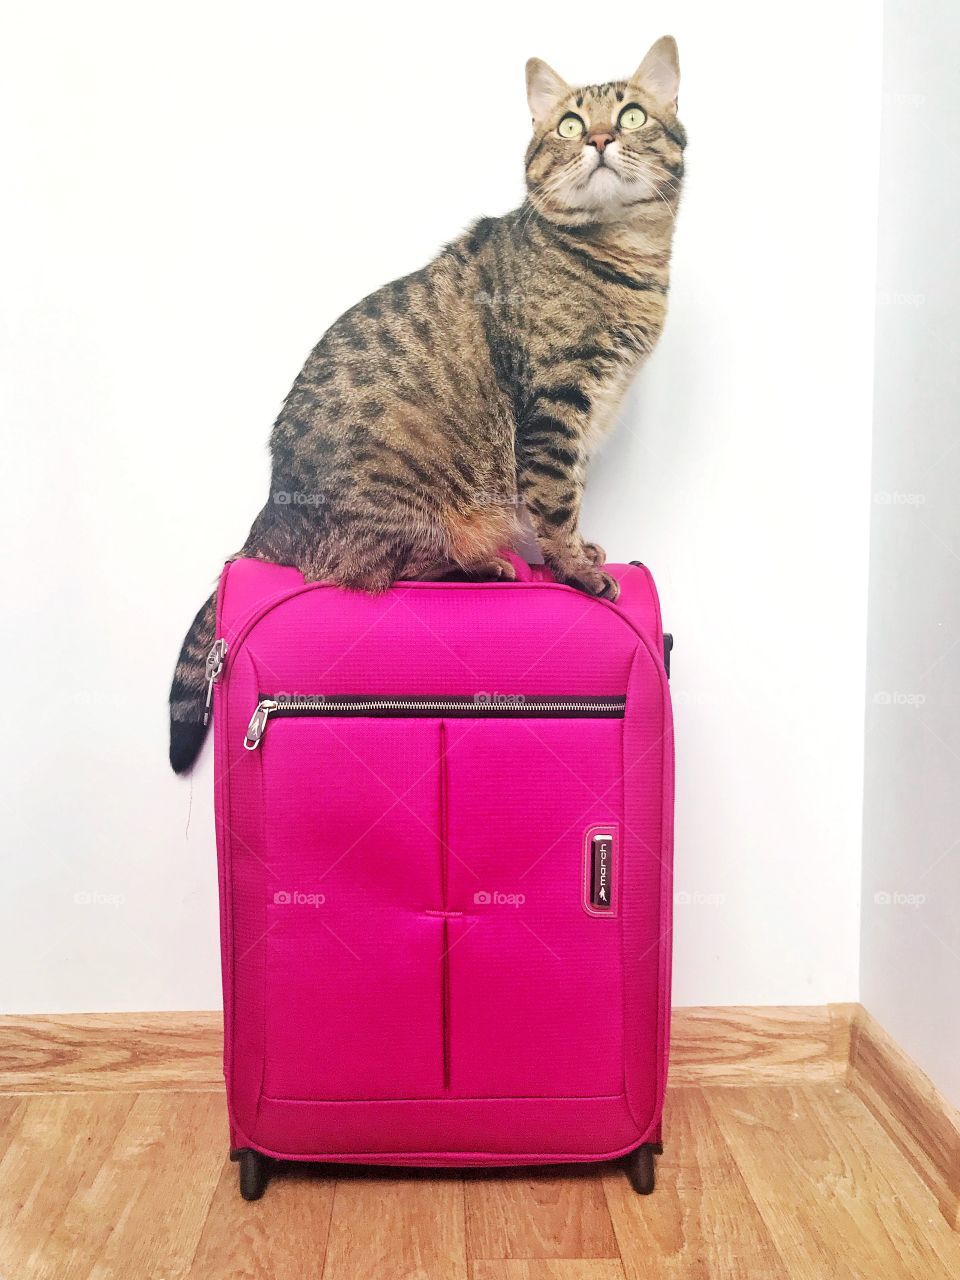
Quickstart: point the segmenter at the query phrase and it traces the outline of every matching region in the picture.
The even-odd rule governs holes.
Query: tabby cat
[[[675,41],[667,36],[655,43],[631,79],[573,89],[542,61],[531,58],[525,72],[534,132],[526,154],[527,198],[520,208],[499,218],[482,218],[423,269],[375,291],[335,321],[311,352],[272,429],[272,489],[239,554],[297,567],[307,577],[370,593],[384,592],[394,579],[511,578],[514,570],[499,553],[517,537],[521,499],[529,514],[544,558],[559,580],[601,598],[615,599],[618,585],[603,571],[604,551],[581,536],[578,516],[589,453],[609,427],[627,384],[661,332],[665,317],[671,244],[683,173],[685,133],[677,118],[678,61]],[[204,736],[204,663],[214,638],[213,597],[198,613],[185,639],[170,693],[172,767],[180,773],[195,760]]]

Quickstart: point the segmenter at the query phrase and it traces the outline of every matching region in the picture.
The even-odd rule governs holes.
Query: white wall
[[[960,354],[960,267],[955,246],[960,215],[960,82],[957,75],[960,10],[933,0],[886,0],[877,326],[877,351],[868,658],[863,879],[862,1000],[955,1104],[960,1104],[960,1021],[955,1012],[960,984],[960,820],[958,686],[960,669],[960,438],[958,434],[958,358]]]
[[[655,570],[677,643],[678,881],[677,1002],[816,1002],[857,996],[859,847],[880,26],[872,3],[811,0],[785,28],[783,10],[757,0],[649,4],[595,21],[569,0],[534,6],[243,4],[66,4],[7,7],[0,33],[3,200],[2,413],[11,436],[5,499],[8,705],[3,739],[2,1000],[8,1011],[208,1007],[219,1002],[210,752],[190,785],[167,772],[165,697],[178,642],[225,556],[239,545],[266,489],[268,426],[306,351],[339,311],[381,282],[418,266],[473,216],[518,203],[528,123],[522,63],[535,53],[581,81],[627,74],[664,30],[679,37],[684,76],[681,104],[691,141],[668,331],[591,483],[585,526],[618,560],[642,556]]]

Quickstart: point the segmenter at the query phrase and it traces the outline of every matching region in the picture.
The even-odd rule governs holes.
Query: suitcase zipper
[[[206,658],[205,674],[206,682],[206,693],[204,711],[204,725],[208,724],[213,691],[213,686],[219,678],[222,672],[228,648],[227,641],[222,638],[217,638],[214,643]]]
[[[246,730],[244,748],[253,751],[259,746],[270,717],[331,716],[363,716],[492,718],[624,718],[626,697],[582,697],[572,698],[546,697],[529,700],[496,697],[361,697],[339,696],[335,697],[291,697],[261,698]]]

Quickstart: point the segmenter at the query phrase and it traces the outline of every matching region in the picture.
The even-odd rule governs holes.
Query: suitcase
[[[554,583],[548,570],[519,563],[515,583],[409,582],[373,597],[305,581],[295,569],[240,558],[225,566],[218,595],[217,638],[206,667],[215,725],[215,775],[225,1033],[224,1059],[231,1146],[245,1199],[260,1197],[273,1159],[417,1166],[495,1166],[623,1159],[636,1191],[652,1191],[667,1069],[671,968],[673,748],[666,647],[653,579],[642,564],[607,566],[622,586],[616,605]]]

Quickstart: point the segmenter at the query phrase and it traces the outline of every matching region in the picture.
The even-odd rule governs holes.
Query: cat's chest
[[[584,429],[584,443],[588,454],[592,454],[606,437],[614,425],[625,394],[642,362],[642,355],[631,355],[589,386],[590,409]]]

